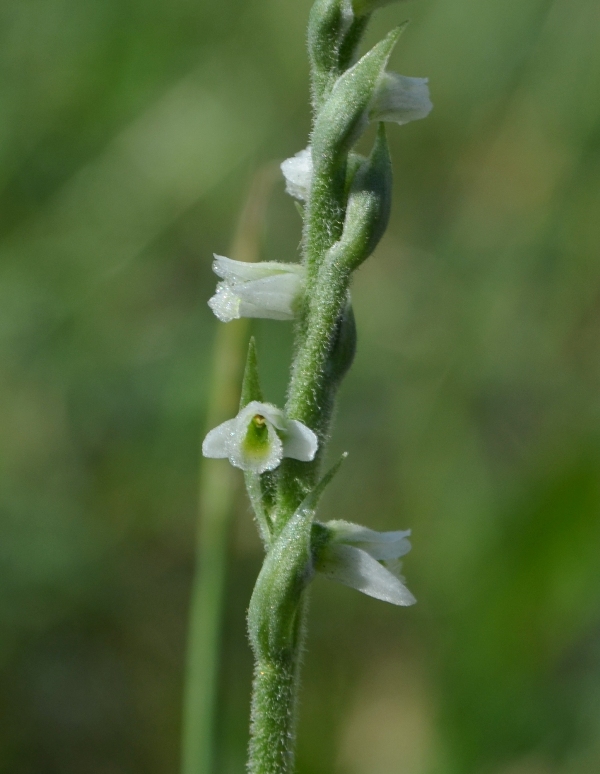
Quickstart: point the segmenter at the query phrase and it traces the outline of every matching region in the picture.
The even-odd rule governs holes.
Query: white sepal
[[[431,112],[433,105],[429,97],[428,78],[417,78],[404,76],[399,74],[385,72],[380,80],[376,92],[370,106],[369,116],[372,121],[386,121],[395,122],[401,125],[416,120],[424,118]]]
[[[327,534],[327,540],[316,551],[315,568],[328,577],[343,583],[373,597],[399,605],[405,606],[414,604],[416,600],[403,583],[403,579],[399,574],[402,565],[398,560],[412,549],[408,539],[411,530],[380,532],[353,523],[341,520],[334,520],[324,524]]]
[[[284,412],[271,404],[252,401],[240,411],[236,417],[223,423],[209,432],[203,442],[202,452],[205,457],[216,458],[228,458],[231,464],[244,470],[260,474],[278,467],[284,457],[290,457],[304,461],[311,461],[317,452],[318,440],[314,432],[298,421],[287,419]]]
[[[218,283],[215,295],[209,300],[208,304],[220,321],[227,322],[242,317],[256,317],[283,320],[290,320],[294,318],[297,305],[304,291],[304,269],[301,265],[272,262],[263,262],[255,263],[236,261],[216,254],[212,270],[223,280]]]
[[[408,553],[412,549],[408,538],[411,534],[411,530],[381,532],[367,528],[361,525],[341,520],[334,520],[326,523],[327,528],[332,532],[334,541],[352,545],[367,552],[376,560],[394,560]]]
[[[286,192],[295,198],[301,201],[306,201],[309,195],[312,181],[313,168],[311,148],[307,147],[281,163],[280,167],[285,178],[286,182]]]
[[[301,422],[296,420],[288,420],[287,429],[282,433],[283,439],[283,453],[285,457],[290,457],[302,461],[313,461],[318,447],[318,439],[314,432]]]
[[[327,577],[347,585],[375,598],[400,606],[409,606],[416,602],[415,598],[398,577],[367,552],[348,544],[332,542],[322,550],[315,568]]]

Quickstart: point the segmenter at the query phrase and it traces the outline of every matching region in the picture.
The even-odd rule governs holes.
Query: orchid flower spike
[[[314,459],[318,446],[318,439],[314,432],[301,422],[287,418],[283,411],[271,404],[251,400],[236,417],[221,424],[209,432],[202,445],[202,452],[205,457],[214,458],[228,458],[232,465],[258,474],[277,468],[284,457],[289,457],[302,461],[308,462]]]
[[[290,320],[294,318],[296,309],[304,290],[304,269],[300,264],[272,262],[262,262],[256,263],[237,261],[214,254],[213,271],[223,280],[217,284],[216,292],[207,303],[220,321],[227,322],[242,317],[252,317],[282,320]]]
[[[350,522],[335,520],[322,525],[317,525],[322,533],[316,541],[314,564],[315,569],[329,578],[340,582],[375,598],[401,606],[409,606],[417,601],[404,584],[399,572],[401,565],[398,559],[410,551],[411,545],[408,539],[411,531],[378,532]]]

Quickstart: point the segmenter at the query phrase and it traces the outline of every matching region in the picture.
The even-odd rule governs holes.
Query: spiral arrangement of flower
[[[250,264],[215,255],[213,269],[221,280],[208,304],[222,323],[244,316],[295,321],[295,345],[286,405],[284,410],[264,401],[259,379],[255,344],[250,342],[239,414],[211,431],[202,444],[205,457],[225,458],[242,470],[266,553],[248,611],[249,635],[255,658],[249,770],[252,774],[291,774],[293,766],[300,655],[305,631],[305,590],[316,571],[378,599],[402,606],[416,602],[400,575],[400,558],[410,550],[409,531],[379,532],[341,520],[321,523],[315,519],[320,495],[339,468],[339,462],[324,477],[321,471],[336,392],[353,359],[356,346],[356,329],[349,291],[353,272],[372,254],[387,227],[391,208],[392,172],[384,122],[402,124],[426,117],[432,108],[426,79],[407,77],[385,70],[402,28],[396,29],[359,59],[357,50],[371,13],[387,0],[317,0],[310,14],[308,36],[314,117],[309,146],[281,164],[287,192],[297,200],[303,219],[301,263],[266,262]],[[355,152],[355,145],[371,122],[379,123],[374,146],[368,158]]]

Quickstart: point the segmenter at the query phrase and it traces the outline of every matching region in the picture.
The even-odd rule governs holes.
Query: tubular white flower
[[[236,467],[259,474],[277,468],[285,456],[308,462],[314,459],[318,446],[318,439],[314,432],[301,422],[288,419],[282,411],[271,404],[251,400],[234,419],[228,420],[209,432],[203,442],[202,452],[205,457],[214,458],[227,458]]]
[[[417,78],[404,76],[399,74],[385,72],[381,78],[370,107],[369,116],[372,121],[386,121],[395,122],[401,125],[416,120],[424,118],[431,112],[433,105],[429,97],[428,78]]]
[[[328,532],[328,539],[317,551],[314,568],[329,578],[340,582],[375,598],[401,606],[409,606],[417,601],[404,584],[399,573],[401,565],[398,559],[410,551],[411,547],[408,537],[411,531],[379,532],[346,521],[330,521],[324,525]]]
[[[242,317],[255,317],[282,320],[290,320],[294,318],[297,304],[304,291],[305,281],[305,271],[301,265],[272,262],[253,263],[234,260],[214,254],[213,271],[223,280],[217,284],[216,292],[207,303],[220,321],[227,322]]]
[[[306,201],[309,196],[312,178],[312,171],[313,169],[311,147],[309,146],[282,162],[280,166],[286,181],[286,192],[295,198],[301,201]]]

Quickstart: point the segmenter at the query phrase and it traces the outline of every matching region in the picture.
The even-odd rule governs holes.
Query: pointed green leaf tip
[[[307,495],[298,508],[294,515],[304,514],[310,512],[313,516],[319,501],[325,489],[337,473],[342,464],[348,456],[348,452],[344,452],[338,460],[323,477],[313,490]]]
[[[400,0],[353,0],[352,5],[353,10],[356,16],[362,16],[370,13],[378,9],[394,2],[398,2]]]
[[[272,658],[294,647],[296,616],[302,593],[312,577],[311,531],[316,508],[323,492],[339,469],[348,453],[344,453],[338,461],[305,498],[271,546],[260,573],[249,605],[248,620],[250,639],[255,654],[259,659]]]
[[[318,164],[324,163],[336,165],[338,161],[353,146],[369,123],[368,109],[393,49],[403,29],[403,25],[392,31],[368,52],[351,68],[344,73],[337,81],[330,96],[325,103],[316,120],[313,138],[313,159],[317,159]],[[314,174],[320,174],[316,169]]]
[[[348,242],[347,262],[353,271],[372,254],[387,228],[391,210],[392,188],[392,167],[384,124],[380,122],[375,144],[369,159],[364,162],[355,175],[350,192],[342,242]]]
[[[351,185],[342,236],[340,240],[332,246],[326,255],[325,261],[334,266],[343,266],[347,270],[353,271],[371,255],[387,228],[391,209],[392,187],[392,167],[383,123],[379,125],[375,146],[369,158],[364,160],[355,174]]]
[[[246,363],[242,385],[240,403],[240,410],[253,401],[263,402],[263,396],[259,381],[257,354],[255,339],[251,337],[249,342]]]

